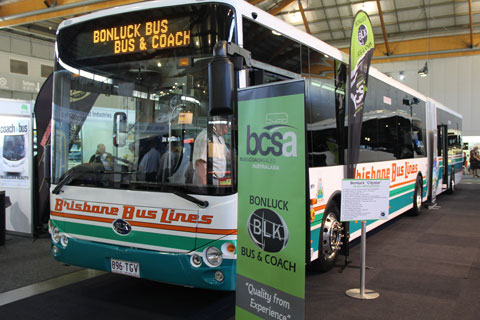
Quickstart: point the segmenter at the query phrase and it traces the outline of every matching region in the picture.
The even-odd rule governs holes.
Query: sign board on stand
[[[389,195],[390,179],[384,179],[375,180],[371,179],[362,179],[354,180],[345,178],[342,182],[341,221],[362,221],[361,252],[361,269],[360,288],[349,289],[345,292],[349,297],[360,299],[374,299],[379,297],[379,293],[372,290],[365,289],[366,249],[366,220],[388,219],[389,207]]]
[[[376,180],[366,179],[362,180],[344,179],[342,183],[341,214],[341,221],[359,221],[383,219],[388,219],[389,207],[389,193],[390,179],[384,179]]]

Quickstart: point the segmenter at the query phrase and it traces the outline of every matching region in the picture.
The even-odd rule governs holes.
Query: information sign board
[[[373,179],[343,179],[342,184],[341,213],[341,221],[359,221],[383,219],[388,219],[389,207],[389,193],[390,179],[381,179],[377,180]]]

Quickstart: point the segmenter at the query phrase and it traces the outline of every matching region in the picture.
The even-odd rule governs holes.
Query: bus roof
[[[459,113],[445,106],[441,103],[431,98],[427,98],[427,100],[431,103],[435,105],[435,107],[453,115],[463,120],[463,116]]]

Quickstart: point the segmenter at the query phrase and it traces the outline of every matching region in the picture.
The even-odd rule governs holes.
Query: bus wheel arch
[[[311,263],[314,270],[322,272],[325,272],[329,270],[333,267],[342,247],[344,238],[344,225],[340,221],[340,192],[338,191],[332,195],[327,203],[323,218],[320,232],[319,247],[319,255],[317,259]]]

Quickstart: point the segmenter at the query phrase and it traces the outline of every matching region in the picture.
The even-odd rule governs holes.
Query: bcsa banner
[[[347,178],[353,178],[355,167],[358,161],[361,135],[363,112],[368,83],[368,74],[371,61],[375,48],[374,35],[370,20],[366,12],[360,10],[355,17],[351,38],[350,55],[349,86],[348,109],[348,129],[349,127],[347,159],[348,161]]]
[[[305,127],[305,82],[302,80],[277,83],[270,85],[249,88],[239,91],[238,122],[239,149],[238,174],[238,236],[236,314],[237,319],[261,318],[266,319],[303,319],[305,311],[305,276],[306,188]]]

